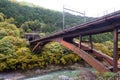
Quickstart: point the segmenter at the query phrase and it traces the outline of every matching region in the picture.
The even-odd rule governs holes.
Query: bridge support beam
[[[90,40],[89,38],[90,43],[90,47],[92,51],[93,50],[93,46],[92,39],[92,35],[89,35]]]
[[[71,43],[68,42],[63,40],[62,38],[57,38],[59,39],[55,39],[53,40],[62,44],[62,45],[68,48],[77,54],[89,64],[93,67],[98,71],[102,73],[109,71],[105,66],[93,57],[91,56],[87,53],[81,49],[78,49],[80,48],[76,46]]]
[[[103,53],[96,50],[97,49],[92,49],[92,50],[92,54],[97,57],[104,58],[112,67],[113,63],[113,58]],[[91,48],[88,47],[82,44],[81,46],[82,50],[90,50]],[[74,43],[75,44],[78,46],[80,44]],[[120,63],[119,62],[119,64],[120,64]]]
[[[90,51],[91,53],[93,49],[92,36],[93,35],[89,35],[89,40],[87,41],[83,41],[82,39],[82,35],[79,35],[79,48],[82,49],[82,42],[86,42],[90,45],[90,49],[86,49],[88,50],[92,50]]]
[[[114,44],[113,57],[113,64],[114,62],[113,66],[113,70],[114,72],[118,72],[118,29],[114,29],[113,34],[114,34],[114,38],[113,41],[114,39]]]
[[[82,37],[83,36],[79,35],[79,49],[81,49]]]
[[[32,50],[33,53],[37,47],[42,43],[38,42]]]

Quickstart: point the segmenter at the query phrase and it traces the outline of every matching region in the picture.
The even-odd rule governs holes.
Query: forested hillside
[[[54,10],[45,9],[41,7],[34,6],[34,5],[21,2],[17,2],[16,0],[0,0],[0,12],[4,13],[6,16],[6,18],[10,18],[11,17],[15,19],[15,22],[14,23],[19,27],[26,22],[34,21],[32,22],[36,21],[40,23],[41,23],[42,26],[40,27],[42,30],[42,32],[52,32],[56,30],[62,29],[62,12],[52,11]],[[72,27],[73,25],[77,25],[83,23],[84,20],[83,17],[75,15],[69,14],[70,13],[65,13],[65,23],[66,27]],[[86,17],[87,21],[91,20],[92,19],[94,18]],[[28,32],[30,31],[29,29]]]

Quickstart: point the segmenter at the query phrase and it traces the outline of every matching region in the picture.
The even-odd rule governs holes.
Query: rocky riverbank
[[[47,67],[44,69],[39,69],[39,68],[28,70],[23,70],[9,71],[5,71],[0,73],[0,79],[3,80],[19,80],[24,78],[36,76],[40,75],[44,75],[44,74],[53,72],[63,70],[69,70],[80,69],[85,72],[82,72],[82,74],[78,74],[79,79],[80,78],[87,77],[91,78],[95,78],[95,75],[90,71],[86,68],[82,68],[84,67],[79,64],[73,64],[75,65],[63,66],[55,66],[51,65]]]

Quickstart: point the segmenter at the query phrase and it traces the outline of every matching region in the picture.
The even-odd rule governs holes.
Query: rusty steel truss
[[[108,71],[118,72],[119,70],[119,65],[120,63],[118,61],[118,52],[120,49],[118,47],[118,35],[120,27],[120,11],[119,11],[112,13],[95,20],[90,22],[67,29],[64,30],[60,32],[58,32],[46,37],[32,41],[30,42],[32,49],[32,51],[36,53],[40,52],[40,51],[44,45],[51,41],[55,41],[60,43],[64,46],[68,48],[77,54],[89,64],[97,70],[102,73]],[[113,58],[106,55],[94,49],[93,48],[92,39],[92,35],[97,34],[103,33],[105,32],[113,32],[114,35],[113,36],[114,47],[113,52]],[[90,43],[90,47],[87,47],[83,44],[81,43],[86,42],[82,40],[83,35],[84,36],[89,36],[89,40],[88,42]],[[73,39],[77,37],[79,40],[79,42],[74,42]],[[88,53],[92,53],[92,57],[90,54]]]

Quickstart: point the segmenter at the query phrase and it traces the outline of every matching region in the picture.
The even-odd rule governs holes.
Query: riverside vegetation
[[[1,48],[0,49],[0,71],[7,70],[26,69],[31,69],[37,67],[42,68],[46,68],[44,67],[51,64],[56,65],[66,65],[71,64],[75,62],[77,62],[81,59],[79,57],[69,50],[68,50],[62,46],[58,43],[54,43],[52,42],[48,45],[46,45],[43,49],[42,53],[38,55],[32,53],[29,48],[29,44],[25,39],[21,38],[20,37],[20,32],[18,28],[14,25],[6,22],[0,22],[0,30],[1,28],[0,33],[1,37],[0,44]]]
[[[30,51],[29,46],[29,42],[28,42],[23,38],[20,37],[21,33],[23,33],[21,29],[16,27],[15,25],[10,23],[5,20],[6,21],[0,22],[0,47],[1,45],[0,52],[0,71],[7,70],[27,69],[30,69],[38,67],[40,68],[44,68],[49,65],[51,64],[54,65],[66,65],[71,64],[77,62],[81,61],[80,60],[80,59],[77,55],[72,52],[73,51],[68,50],[62,46],[58,43],[54,42],[52,42],[44,47],[42,53],[37,55],[38,54],[34,54]]]

